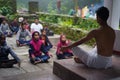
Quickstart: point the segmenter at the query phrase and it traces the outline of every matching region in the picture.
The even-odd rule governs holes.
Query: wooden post
[[[39,5],[37,1],[30,1],[29,4],[29,13],[35,13],[39,11],[38,7]]]

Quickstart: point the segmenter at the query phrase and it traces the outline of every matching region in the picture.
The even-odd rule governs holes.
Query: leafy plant
[[[51,14],[56,14],[57,12],[57,10],[53,8],[52,4],[53,6],[53,2],[51,0],[50,3],[48,5],[48,12]]]
[[[14,20],[17,16],[17,14],[8,14],[7,17],[9,21],[10,21]]]
[[[12,8],[8,6],[9,7],[4,6],[0,9],[0,13],[5,16],[12,13]]]
[[[89,31],[93,29],[98,28],[98,24],[97,24],[96,20],[92,19],[84,19],[74,16],[76,17],[72,17],[63,15],[58,15],[44,14],[39,14],[40,18],[40,20],[41,20],[48,23],[54,23],[60,25],[64,27],[69,27],[74,28],[72,27],[76,28],[80,29],[79,28],[84,30]]]

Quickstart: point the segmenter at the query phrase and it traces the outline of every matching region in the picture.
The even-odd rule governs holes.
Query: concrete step
[[[51,72],[45,71],[37,71],[35,72],[23,73],[18,75],[10,76],[1,77],[0,80],[62,80],[59,78]]]
[[[113,56],[112,59],[113,57],[113,67],[109,69],[97,69],[89,68],[86,66],[82,64],[75,63],[73,59],[67,59],[54,61],[53,69],[53,73],[59,77],[63,80],[110,80],[114,79],[113,80],[118,77],[120,77],[120,58],[118,57]]]
[[[48,36],[49,39],[53,45],[57,45],[58,41],[59,41],[60,35],[56,35],[56,34],[53,36]]]

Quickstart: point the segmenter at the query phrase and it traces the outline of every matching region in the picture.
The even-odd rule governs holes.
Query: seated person
[[[113,29],[107,24],[107,20],[109,16],[109,10],[105,7],[101,7],[96,11],[97,17],[97,21],[100,26],[100,28],[90,31],[87,36],[72,44],[68,46],[64,47],[61,48],[62,52],[63,51],[67,49],[71,49],[72,48],[74,55],[78,58],[75,58],[76,63],[77,62],[81,62],[85,64],[87,66],[93,68],[102,69],[100,68],[106,69],[110,67],[112,67],[112,59],[113,49],[115,38],[115,33]],[[94,38],[96,41],[96,45],[97,45],[91,52],[87,52],[83,50],[79,47],[76,47],[79,45],[83,43],[92,39]]]
[[[67,46],[70,44],[70,40],[67,40],[65,35],[62,34],[60,37],[60,41],[58,42],[57,47],[56,55],[58,59],[64,59],[71,58],[73,56],[72,51],[71,49],[68,49],[64,51],[59,50],[62,48],[60,47]]]
[[[46,51],[49,51],[53,46],[46,34],[46,31],[44,29],[41,31],[42,33],[40,37],[40,38],[43,42],[44,45],[42,46],[44,46]]]
[[[12,22],[10,27],[11,31],[15,34],[19,31],[19,24],[17,20],[17,18],[15,18],[13,22]]]
[[[43,29],[46,31],[46,35],[49,36],[53,36],[54,34],[54,32],[47,27],[49,26],[45,26]]]
[[[3,20],[3,21],[0,26],[0,32],[2,32],[5,36],[10,37],[12,37],[12,33],[6,20]]]
[[[49,60],[51,55],[45,50],[44,51],[45,47],[44,49],[42,40],[40,40],[40,33],[36,31],[34,33],[33,31],[32,38],[32,39],[30,43],[29,55],[30,61],[32,64],[35,64],[43,62],[48,62],[48,58]],[[43,51],[44,54],[42,54]]]
[[[24,19],[23,22],[26,23],[26,28],[29,32],[30,30],[30,25],[27,20],[28,19]]]
[[[4,34],[1,33],[0,36],[0,68],[9,68],[13,67],[14,64],[18,64],[19,68],[20,66],[20,60],[17,56],[12,50],[8,45],[7,47],[6,40],[6,36],[5,38]],[[14,59],[9,59],[8,56],[10,53],[11,55]]]
[[[32,23],[30,27],[31,33],[33,33],[34,31],[38,31],[41,35],[41,31],[43,28],[42,24],[39,22],[39,19],[35,19],[34,22],[35,23]]]
[[[31,40],[27,40],[26,38],[28,35],[31,39],[31,33],[27,30],[26,29],[26,23],[21,23],[21,27],[17,33],[16,38],[17,36],[16,42],[17,46],[22,46],[29,45],[30,41]]]

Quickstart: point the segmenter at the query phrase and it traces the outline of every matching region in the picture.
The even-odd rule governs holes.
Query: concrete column
[[[111,21],[112,11],[113,0],[104,0],[104,6],[108,8],[109,10],[109,15],[108,24],[111,25]]]
[[[112,13],[111,26],[115,29],[119,29],[119,25],[120,15],[120,0],[113,0],[113,8]]]
[[[118,29],[119,27],[120,11],[119,7],[120,9],[120,0],[104,0],[104,6],[108,8],[110,12],[110,15],[108,20],[108,24],[114,29]]]

